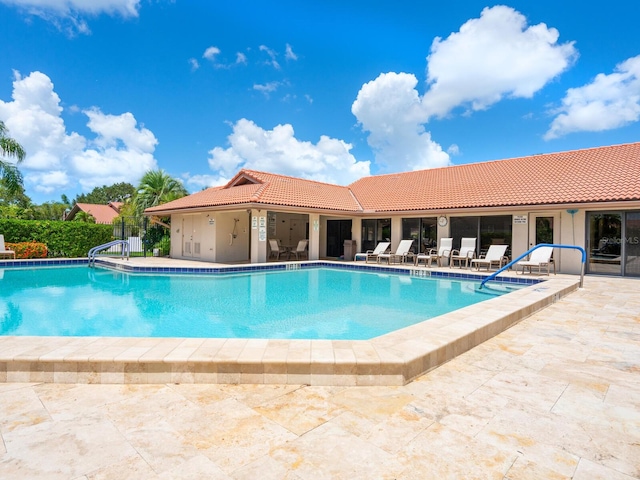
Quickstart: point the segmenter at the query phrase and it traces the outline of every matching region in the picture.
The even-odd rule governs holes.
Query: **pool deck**
[[[640,280],[587,276],[583,287],[404,386],[321,386],[301,385],[160,383],[151,385],[61,384],[12,379],[0,385],[0,479],[15,479],[258,479],[425,479],[436,478],[626,480],[640,477]]]
[[[32,337],[10,336],[0,337],[0,382],[104,383],[131,384],[186,383],[325,385],[346,386],[403,385],[489,339],[537,311],[553,303],[578,288],[579,277],[566,275],[543,275],[545,282],[498,297],[368,340],[306,340],[199,338]],[[114,268],[179,269],[229,267],[212,264],[150,257],[126,260],[109,259]],[[414,274],[426,274],[436,271],[452,274],[473,274],[471,270],[415,267]],[[403,265],[381,265],[382,269],[412,269]],[[511,272],[504,275],[510,277],[528,277]],[[294,268],[297,262],[283,262]],[[344,266],[345,262],[335,263]]]

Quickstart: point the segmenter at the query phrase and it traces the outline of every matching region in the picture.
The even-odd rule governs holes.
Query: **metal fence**
[[[129,242],[129,251],[132,256],[146,256],[151,255],[160,256],[169,254],[170,240],[170,233],[167,227],[151,221],[146,216],[141,220],[134,217],[121,217],[113,223],[113,240],[125,240]],[[121,246],[115,246],[102,253],[107,253],[120,254]]]

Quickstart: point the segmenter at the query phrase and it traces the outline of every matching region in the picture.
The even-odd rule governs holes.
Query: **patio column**
[[[252,209],[250,215],[250,251],[251,263],[263,263],[267,261],[268,250],[267,247],[267,211],[265,210]]]
[[[309,214],[309,237],[308,254],[309,260],[319,260],[320,242],[320,214]]]

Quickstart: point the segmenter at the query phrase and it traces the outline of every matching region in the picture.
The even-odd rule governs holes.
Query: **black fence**
[[[170,231],[168,226],[155,222],[146,217],[140,220],[134,217],[119,217],[113,224],[113,240],[125,240],[129,242],[130,255],[135,256],[161,256],[168,255],[170,251]],[[114,249],[102,253],[109,253],[120,254],[120,247],[117,246],[112,248]]]

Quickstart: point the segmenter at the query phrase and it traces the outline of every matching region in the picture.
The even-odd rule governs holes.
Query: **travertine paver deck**
[[[586,277],[584,287],[493,338],[406,385],[365,387],[285,385],[196,385],[192,384],[110,385],[19,383],[0,383],[0,477],[4,479],[180,479],[427,479],[431,478],[562,479],[640,479],[640,280]]]

